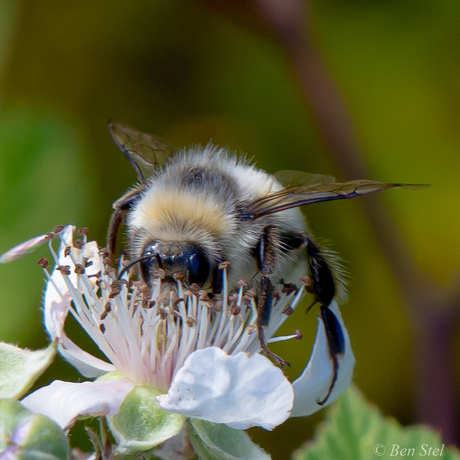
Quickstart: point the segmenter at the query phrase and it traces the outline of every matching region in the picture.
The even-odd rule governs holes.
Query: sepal
[[[126,397],[121,405],[117,414],[108,418],[110,429],[117,441],[119,446],[119,453],[124,454],[131,451],[147,451],[166,441],[179,433],[184,425],[185,420],[183,416],[167,412],[160,408],[155,399],[160,393],[152,387],[144,386],[136,386]]]
[[[53,342],[45,349],[34,351],[20,348],[11,344],[0,342],[0,398],[18,398],[27,392],[36,380],[46,369],[51,363],[56,353],[56,344]]]

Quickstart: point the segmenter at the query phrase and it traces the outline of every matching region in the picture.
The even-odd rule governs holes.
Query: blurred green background
[[[112,204],[135,180],[135,173],[111,141],[106,124],[109,118],[126,122],[138,129],[162,136],[177,147],[211,141],[254,157],[260,167],[272,173],[283,168],[344,177],[317,133],[314,113],[306,106],[288,59],[274,36],[258,25],[241,0],[241,9],[228,13],[220,1],[219,12],[199,1],[163,0],[121,2],[0,0],[0,253],[30,237],[52,230],[55,225],[71,223],[91,228],[89,236],[103,243]],[[458,307],[460,256],[459,232],[460,160],[460,3],[456,1],[358,1],[322,0],[308,4],[309,30],[315,47],[345,100],[371,179],[387,182],[431,183],[432,188],[415,193],[401,190],[388,191],[381,198],[413,255],[418,270]],[[343,258],[351,275],[348,303],[342,308],[357,360],[355,383],[386,412],[406,424],[417,420],[417,393],[422,375],[413,370],[421,348],[411,337],[413,316],[405,316],[405,299],[388,261],[363,214],[359,199],[313,205],[305,209],[312,232],[333,245]],[[35,259],[47,254],[46,248],[31,256],[0,268],[0,339],[33,348],[45,346],[47,340],[41,324],[40,302],[44,283]],[[277,459],[283,459],[310,436],[322,413],[308,419],[291,420],[271,433],[253,428],[251,435]],[[292,364],[290,375],[298,375],[308,358],[315,325],[314,315],[299,311],[286,326],[286,332],[300,327],[306,340],[272,347]],[[455,334],[447,358],[456,379],[450,381],[451,401],[457,398],[459,336]],[[78,379],[77,373],[59,359],[39,382],[43,385],[55,378]],[[426,376],[436,376],[437,370],[426,367]],[[434,318],[443,307],[433,302]],[[78,428],[73,443],[79,444]]]

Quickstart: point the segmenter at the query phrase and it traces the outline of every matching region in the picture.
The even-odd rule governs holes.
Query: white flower
[[[158,392],[157,403],[164,411],[228,426],[242,431],[255,425],[270,430],[292,416],[306,416],[322,408],[318,403],[327,394],[333,378],[333,366],[323,323],[319,317],[315,343],[307,366],[301,376],[291,384],[280,369],[261,353],[256,326],[257,310],[253,293],[242,282],[236,291],[230,292],[226,282],[226,268],[222,267],[223,293],[218,299],[210,299],[204,290],[186,288],[177,280],[177,292],[162,290],[162,281],[158,277],[153,292],[142,282],[128,280],[126,275],[120,281],[95,242],[86,242],[86,235],[78,244],[72,243],[73,227],[68,227],[60,234],[61,246],[58,255],[54,254],[56,265],[48,280],[44,300],[45,326],[51,338],[57,341],[60,354],[86,377],[104,376],[93,382],[73,383],[58,381],[36,391],[21,401],[29,410],[46,415],[57,422],[65,430],[71,427],[79,416],[114,416],[127,396],[134,388],[151,387]],[[338,377],[326,405],[331,403],[350,385],[354,363],[350,342],[336,302],[331,307],[344,333],[345,353],[339,357]],[[106,356],[108,363],[84,351],[65,334],[64,325],[69,311]],[[304,286],[288,294],[282,294],[272,312],[266,335],[271,338],[304,295]],[[182,432],[174,438],[184,443]]]

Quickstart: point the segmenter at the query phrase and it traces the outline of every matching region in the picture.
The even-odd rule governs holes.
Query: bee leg
[[[107,238],[107,247],[109,254],[109,258],[114,259],[116,247],[119,227],[124,221],[126,215],[140,195],[144,190],[143,185],[137,188],[128,192],[112,204],[114,211],[111,216],[108,229]]]
[[[274,287],[269,277],[262,276],[260,287],[260,295],[258,301],[258,310],[257,327],[260,345],[263,353],[273,359],[283,370],[285,366],[289,367],[289,363],[284,360],[270,350],[268,348],[264,332],[264,327],[268,325],[271,307],[273,303],[273,295]]]
[[[321,318],[324,324],[330,357],[333,365],[333,374],[331,382],[326,395],[323,399],[316,402],[320,405],[324,405],[330,396],[338,377],[339,364],[338,357],[343,355],[345,351],[345,342],[342,328],[337,318],[329,306],[333,300],[336,292],[336,288],[334,278],[331,270],[328,265],[326,260],[323,255],[319,246],[310,238],[306,237],[308,261],[312,282],[313,291],[315,296],[315,303],[321,304]]]
[[[223,287],[223,271],[220,267],[220,263],[217,263],[212,273],[211,290],[213,294],[217,294],[218,295],[222,293]]]
[[[112,260],[115,255],[115,250],[117,242],[118,230],[120,226],[123,223],[126,212],[115,209],[110,217],[107,236],[107,249],[109,253],[109,256]]]
[[[339,356],[343,356],[345,352],[345,340],[342,328],[337,318],[332,310],[327,306],[321,306],[321,317],[325,328],[329,351],[330,356],[333,364],[333,374],[331,382],[326,395],[322,400],[318,400],[316,404],[324,405],[329,398],[337,380],[339,367],[338,358]]]
[[[306,237],[307,247],[308,262],[311,276],[312,286],[314,293],[316,302],[323,306],[328,306],[332,301],[336,293],[336,288],[334,278],[331,270],[318,245],[310,238]]]
[[[270,278],[274,271],[276,265],[277,255],[280,245],[280,239],[278,231],[276,227],[270,225],[264,228],[263,232],[258,245],[257,258],[258,265],[261,272],[260,291],[257,308],[258,310],[257,327],[261,349],[265,355],[270,357],[282,368],[290,365],[284,360],[269,350],[267,344],[264,333],[264,327],[268,326],[274,294],[274,286]]]

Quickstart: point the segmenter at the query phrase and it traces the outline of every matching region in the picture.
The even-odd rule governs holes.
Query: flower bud
[[[35,460],[65,460],[69,458],[70,452],[69,444],[67,439],[60,427],[48,418],[42,415],[37,414],[33,414],[21,405],[17,400],[6,399],[0,399],[0,458],[25,460],[31,458]]]

